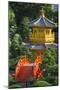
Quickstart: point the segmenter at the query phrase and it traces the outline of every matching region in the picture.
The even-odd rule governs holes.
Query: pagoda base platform
[[[27,48],[32,49],[39,50],[47,48],[58,48],[58,44],[54,43],[52,44],[46,43],[48,44],[33,44],[27,43],[25,44]]]

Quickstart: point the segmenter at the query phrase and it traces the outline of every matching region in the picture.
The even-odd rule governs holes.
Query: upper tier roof
[[[40,17],[30,22],[30,27],[36,26],[41,27],[53,27],[51,28],[56,27],[56,23],[55,23],[47,18],[45,17],[43,9],[42,8]]]

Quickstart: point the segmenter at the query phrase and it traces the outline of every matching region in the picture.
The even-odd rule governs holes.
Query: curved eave
[[[34,25],[29,26],[32,27],[36,27],[47,28],[56,28],[58,26],[52,26],[54,27],[50,26],[46,26]]]
[[[41,17],[40,15],[40,17],[32,21],[29,25],[31,27],[44,27],[49,28],[53,28],[57,27],[56,23],[52,22],[52,21],[45,17]]]

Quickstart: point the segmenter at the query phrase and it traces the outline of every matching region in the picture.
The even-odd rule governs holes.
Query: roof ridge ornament
[[[42,9],[40,11],[40,16],[45,17],[44,10],[42,6]]]

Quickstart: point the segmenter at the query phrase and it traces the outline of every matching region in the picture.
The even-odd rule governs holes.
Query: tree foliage
[[[34,86],[41,87],[47,86],[51,86],[51,84],[46,81],[37,80],[34,84]]]
[[[58,55],[57,50],[58,52],[57,48],[51,48],[47,49],[44,53],[44,58],[42,66],[44,66],[43,69],[43,76],[45,77],[45,81],[46,80],[53,85],[57,85],[58,83],[58,58],[57,57]],[[45,72],[44,70],[45,68]],[[47,76],[47,77],[46,78],[46,76]]]
[[[29,18],[28,17],[24,17],[20,23],[19,29],[19,33],[20,33],[23,40],[25,40],[27,36],[30,29],[29,26]]]

